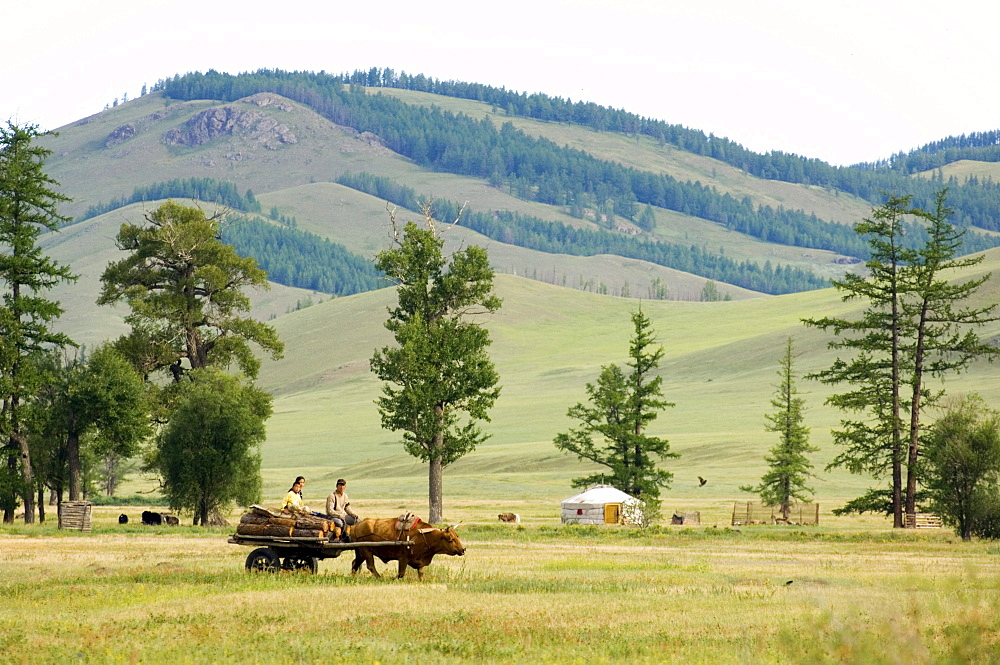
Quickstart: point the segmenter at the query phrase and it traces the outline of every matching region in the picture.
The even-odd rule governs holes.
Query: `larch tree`
[[[251,346],[251,342],[276,359],[281,357],[283,345],[272,327],[243,314],[251,309],[246,289],[268,288],[266,272],[258,267],[254,259],[240,257],[232,246],[221,241],[220,219],[207,217],[202,210],[168,201],[146,216],[147,225],[123,224],[117,237],[118,247],[129,254],[105,269],[99,304],[127,303],[131,311],[125,318],[133,330],[114,344],[145,377],[164,371],[173,379],[161,392],[155,419],[164,426],[146,460],[145,470],[159,473],[164,491],[173,507],[193,510],[196,523],[205,523],[215,509],[233,500],[243,501],[259,490],[259,455],[248,449],[263,436],[263,422],[270,414],[270,398],[252,385],[261,364]],[[243,398],[248,406],[232,418],[218,411]],[[246,378],[215,373],[235,365]],[[204,449],[198,448],[198,427],[204,428]],[[189,463],[174,455],[178,450],[192,454]],[[233,454],[233,460],[220,460],[219,455]],[[246,436],[247,440],[225,439]]]
[[[910,196],[890,198],[855,226],[855,232],[868,238],[870,257],[866,264],[868,276],[847,273],[844,278],[833,282],[845,301],[859,300],[867,305],[857,320],[832,317],[802,320],[804,324],[833,332],[836,338],[828,347],[855,352],[857,356],[844,360],[838,357],[830,368],[808,376],[829,384],[848,384],[851,389],[828,399],[828,403],[861,416],[859,420],[845,419],[841,421],[843,429],[834,433],[834,441],[846,446],[846,451],[835,459],[832,466],[844,466],[854,472],[871,471],[877,476],[888,473],[891,477],[891,498],[894,527],[903,528],[903,465],[905,461],[903,411],[906,407],[901,396],[903,370],[901,353],[902,337],[906,334],[902,300],[908,287],[905,281],[904,268],[915,254],[903,244],[904,216],[910,213]]]
[[[957,257],[966,229],[959,229],[947,221],[953,211],[945,205],[947,188],[938,193],[933,211],[915,210],[914,214],[926,223],[928,239],[916,254],[908,267],[913,296],[903,301],[903,314],[911,322],[913,334],[903,348],[909,359],[910,414],[905,495],[905,513],[915,513],[921,440],[926,429],[920,422],[925,401],[932,405],[943,391],[932,393],[927,386],[927,377],[940,377],[963,371],[977,358],[994,359],[1000,352],[1000,348],[983,341],[974,329],[996,320],[997,303],[975,306],[968,305],[971,298],[992,276],[988,273],[971,279],[954,281],[955,271],[979,265],[985,256]]]
[[[757,486],[742,486],[740,490],[758,494],[765,504],[779,507],[783,520],[788,520],[792,505],[796,500],[809,501],[814,490],[807,486],[808,479],[814,476],[808,454],[819,450],[809,444],[809,428],[803,424],[805,401],[799,394],[795,380],[793,346],[793,340],[789,336],[778,373],[780,380],[771,401],[775,411],[764,416],[767,420],[766,430],[778,434],[779,440],[765,459],[769,467]]]
[[[663,399],[662,376],[655,373],[664,354],[663,346],[655,346],[655,335],[650,319],[640,310],[632,314],[635,335],[630,339],[628,372],[616,364],[605,365],[595,383],[586,383],[589,404],[577,403],[566,414],[580,425],[554,437],[554,445],[559,449],[607,468],[607,472],[597,473],[574,479],[572,485],[581,488],[606,482],[646,502],[654,513],[661,488],[669,488],[673,474],[657,466],[657,461],[678,456],[671,452],[668,440],[647,434],[647,429],[663,409],[675,405]]]
[[[499,377],[488,352],[492,340],[480,317],[498,311],[502,301],[493,291],[494,274],[485,249],[472,245],[445,257],[443,233],[452,226],[438,226],[429,203],[423,205],[424,227],[410,221],[400,230],[393,209],[390,213],[393,247],[378,253],[375,266],[397,285],[398,306],[390,307],[385,327],[394,335],[396,345],[376,350],[371,360],[371,369],[384,383],[381,397],[377,401],[383,428],[403,433],[403,445],[408,453],[428,463],[429,522],[440,523],[443,515],[443,469],[475,448],[488,437],[480,428],[479,421],[489,421],[489,411],[500,394]]]
[[[53,323],[63,311],[58,302],[46,298],[46,292],[61,282],[75,280],[67,266],[62,266],[43,253],[38,243],[39,236],[44,232],[57,230],[60,224],[69,220],[58,212],[58,205],[69,200],[52,188],[58,184],[43,171],[44,161],[51,152],[35,142],[41,134],[33,125],[19,126],[9,122],[0,131],[0,281],[3,290],[0,308],[0,432],[7,464],[0,475],[0,499],[4,512],[4,522],[12,522],[18,499],[23,500],[25,523],[33,523],[35,511],[33,474],[27,435],[23,425],[23,410],[38,384],[40,378],[32,360],[47,349],[64,347],[73,343],[67,336],[53,330]]]
[[[981,340],[973,329],[995,320],[996,303],[976,307],[967,304],[991,275],[956,282],[956,271],[978,265],[982,257],[957,257],[964,231],[949,224],[945,189],[938,193],[933,211],[910,207],[910,197],[891,197],[855,229],[868,237],[871,254],[868,276],[849,275],[833,285],[844,292],[843,300],[860,300],[867,304],[859,319],[828,318],[803,320],[805,324],[833,331],[838,338],[829,347],[856,351],[856,357],[846,360],[838,358],[830,368],[810,376],[826,383],[850,385],[849,391],[829,397],[828,403],[860,417],[842,420],[843,429],[833,432],[835,442],[845,447],[830,466],[842,466],[856,473],[870,472],[875,476],[891,475],[890,502],[895,527],[904,527],[904,513],[915,512],[919,492],[920,446],[926,427],[920,422],[923,410],[941,398],[944,390],[932,391],[926,381],[930,376],[939,379],[964,370],[977,358],[993,359],[1000,351]],[[910,215],[925,223],[927,237],[922,244],[904,241],[902,219]],[[886,490],[873,489],[847,506],[859,510],[873,509],[881,503]]]

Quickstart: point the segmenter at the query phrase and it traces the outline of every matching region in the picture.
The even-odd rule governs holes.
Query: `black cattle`
[[[162,525],[163,521],[162,515],[157,512],[147,511],[143,511],[141,516],[142,524],[158,526]]]
[[[125,514],[121,514],[118,519],[118,523],[121,524],[127,524],[129,520],[128,516]]]

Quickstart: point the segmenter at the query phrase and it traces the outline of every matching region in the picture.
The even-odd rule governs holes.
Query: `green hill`
[[[786,336],[795,336],[798,374],[826,368],[833,359],[824,335],[800,325],[800,318],[851,312],[857,305],[841,303],[832,289],[770,298],[716,303],[642,302],[667,353],[661,368],[666,396],[678,406],[663,413],[652,429],[670,440],[682,457],[668,464],[678,477],[670,496],[683,500],[702,495],[740,497],[738,486],[755,480],[764,469],[763,454],[775,441],[763,428]],[[493,439],[445,471],[446,497],[502,496],[527,490],[538,496],[560,496],[583,468],[574,459],[557,453],[550,440],[572,424],[565,416],[567,407],[585,398],[584,384],[595,379],[603,364],[626,361],[630,312],[640,305],[636,300],[600,296],[504,275],[497,284],[505,306],[487,323],[495,339],[493,351],[504,389],[488,427]],[[277,395],[263,462],[275,488],[297,470],[310,474],[321,485],[331,477],[350,475],[358,492],[375,496],[419,496],[425,484],[425,468],[404,454],[396,438],[381,429],[374,401],[380,387],[366,365],[373,349],[390,341],[381,326],[394,292],[382,290],[327,302],[279,319],[275,324],[289,348],[297,350],[283,361],[265,364],[260,381]],[[814,458],[820,470],[834,456],[829,432],[841,415],[823,405],[826,387],[801,381],[813,443],[822,449]],[[993,404],[1000,402],[996,367],[982,364],[948,383],[948,392],[979,391]],[[865,488],[868,481],[840,472],[822,475],[816,489],[821,497],[843,497]],[[985,267],[996,275],[980,295],[984,301],[1000,301],[1000,251],[993,250]],[[697,475],[712,479],[710,490],[697,489]],[[1000,323],[982,333],[1000,341]]]
[[[525,170],[493,179],[427,163],[388,148],[408,137],[382,136],[350,125],[348,115],[303,90],[288,90],[299,102],[271,91],[211,99],[168,97],[164,88],[67,126],[44,142],[54,152],[46,168],[73,200],[62,212],[72,215],[181,178],[226,183],[260,203],[261,213],[239,213],[330,240],[366,260],[388,245],[385,200],[334,182],[344,173],[369,173],[443,202],[467,203],[478,214],[600,235],[622,247],[670,245],[712,261],[804,271],[827,280],[862,267],[850,253],[812,247],[796,235],[805,228],[829,230],[830,243],[871,209],[868,200],[830,183],[810,184],[807,177],[761,177],[782,156],[769,155],[740,167],[710,140],[698,150],[641,132],[598,131],[584,124],[533,117],[482,101],[394,88],[351,86],[352,103],[427,109],[427,141],[451,124],[480,125],[484,137],[520,131],[519,145],[539,144],[557,158],[642,182],[667,183],[684,195],[756,212],[775,227],[743,232],[710,205],[649,206],[653,222],[646,228],[616,212],[612,199],[552,202],[542,192],[555,181]],[[553,449],[552,437],[569,426],[565,409],[584,398],[584,384],[595,379],[603,364],[626,361],[630,314],[640,304],[652,320],[667,353],[662,369],[667,398],[678,405],[662,414],[655,427],[683,456],[668,465],[677,475],[671,495],[681,500],[742,498],[737,486],[759,479],[772,438],[762,429],[785,337],[795,336],[799,375],[825,367],[834,359],[822,334],[801,327],[800,318],[852,311],[830,288],[776,296],[715,280],[730,302],[697,302],[709,275],[610,252],[585,255],[517,245],[500,234],[488,237],[461,225],[448,230],[446,249],[474,243],[487,247],[506,304],[488,323],[503,387],[486,444],[445,472],[445,496],[450,500],[530,494],[550,498],[562,496],[583,466]],[[283,361],[264,361],[260,383],[277,397],[264,454],[266,493],[274,494],[301,472],[322,488],[337,475],[351,475],[355,493],[386,498],[422,496],[426,469],[405,455],[394,434],[381,430],[373,401],[380,390],[367,365],[374,348],[389,341],[382,325],[394,293],[388,288],[339,298],[274,283],[270,291],[254,295],[254,316],[273,321],[288,349]],[[123,220],[136,222],[159,201],[143,201],[73,224],[45,238],[47,252],[82,275],[78,283],[55,292],[67,311],[59,324],[77,341],[91,345],[122,332],[122,311],[94,306],[104,265],[118,257],[113,238]],[[819,469],[834,457],[829,432],[841,416],[823,405],[827,388],[803,383]],[[948,383],[948,392],[981,391],[992,404],[1000,403],[996,367],[980,365]],[[849,497],[868,486],[868,480],[837,472],[816,483],[819,497]],[[879,181],[878,167],[835,172],[857,192]],[[1000,302],[1000,283],[995,276],[980,297]],[[989,250],[984,270],[1000,271],[1000,250]],[[1000,340],[1000,324],[981,333]],[[223,209],[217,202],[202,201],[207,210]],[[704,489],[694,481],[700,475],[710,480]]]

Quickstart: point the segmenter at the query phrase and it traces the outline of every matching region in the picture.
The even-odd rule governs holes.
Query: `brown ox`
[[[423,578],[423,568],[430,564],[435,554],[464,555],[465,549],[455,531],[450,527],[443,529],[431,528],[428,524],[418,521],[408,530],[401,533],[397,527],[398,520],[394,518],[366,518],[350,528],[351,541],[356,543],[407,540],[411,541],[412,546],[382,546],[374,548],[358,547],[352,566],[352,574],[357,574],[363,560],[374,577],[381,577],[374,566],[374,557],[378,557],[383,563],[398,561],[398,578],[404,578],[407,566],[416,568],[419,580]]]
[[[506,523],[520,523],[520,518],[518,514],[514,513],[502,513],[498,515],[499,521]]]

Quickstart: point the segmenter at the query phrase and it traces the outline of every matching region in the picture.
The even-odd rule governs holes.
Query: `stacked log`
[[[92,503],[88,501],[79,501],[73,502],[65,501],[60,504],[58,511],[58,529],[72,529],[87,532],[91,532],[92,526],[91,520],[92,508]]]
[[[242,516],[237,529],[237,535],[254,536],[287,537],[304,537],[321,538],[325,537],[335,529],[334,525],[327,520],[312,515],[285,515],[254,506],[250,512]]]

